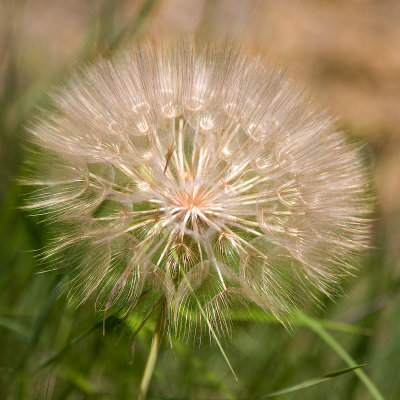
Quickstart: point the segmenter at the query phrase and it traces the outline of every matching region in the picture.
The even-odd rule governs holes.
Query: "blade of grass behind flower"
[[[159,2],[159,0],[145,0],[142,6],[136,15],[134,19],[123,27],[119,33],[110,44],[110,49],[116,48],[122,40],[129,36],[129,37],[133,37],[150,16],[152,11],[154,10],[156,6]]]
[[[298,313],[298,319],[304,322],[305,327],[306,326],[315,333],[338,354],[350,367],[356,367],[357,363],[353,359],[347,352],[324,328],[319,322],[318,320],[315,320],[303,313]],[[383,396],[375,385],[365,373],[363,370],[357,369],[355,373],[365,386],[369,392],[372,398],[376,400],[384,400]]]
[[[0,327],[2,327],[16,334],[25,340],[29,340],[30,334],[26,327],[19,323],[9,318],[2,316],[0,316]]]
[[[78,335],[73,338],[65,345],[59,350],[39,366],[36,372],[38,372],[59,360],[65,353],[68,349],[82,340],[93,332],[97,329],[104,326],[104,322],[106,322],[115,317],[111,315],[104,320],[98,321],[93,324],[86,329]],[[149,311],[143,319],[138,328],[135,329],[130,339],[133,340],[144,325],[149,319],[158,305],[160,301],[159,299]],[[132,324],[129,324],[129,318],[127,324],[131,330],[132,328]]]
[[[91,333],[97,329],[103,326],[103,320],[97,322],[90,326],[81,333],[73,338],[64,346],[44,362],[37,368],[36,373],[40,371],[60,359],[68,349],[82,340]],[[107,321],[113,317],[111,316],[106,319]]]
[[[314,378],[281,390],[267,394],[265,397],[268,398],[277,396],[291,393],[322,383],[341,375],[355,370],[359,368],[363,367],[367,364],[361,364],[356,366],[343,369],[332,372],[318,378]]]
[[[15,376],[18,370],[22,370],[26,364],[28,360],[30,355],[33,351],[37,344],[40,337],[40,334],[44,326],[47,317],[50,312],[51,308],[55,301],[57,297],[58,293],[56,289],[53,289],[50,293],[45,304],[44,305],[41,312],[36,320],[28,345],[25,351],[13,369],[12,376]],[[60,276],[56,276],[54,280],[53,288],[56,288],[60,280]]]
[[[357,325],[326,319],[318,319],[317,321],[325,328],[331,330],[340,332],[367,336],[372,334],[372,330]],[[235,311],[230,315],[232,320],[243,321],[254,321],[265,322],[269,323],[280,324],[280,322],[271,314],[269,314],[262,310],[252,309],[254,310],[242,312],[240,311]],[[298,326],[305,326],[305,322],[301,319],[293,317],[289,319],[289,325]]]
[[[101,393],[97,393],[95,385],[84,375],[78,371],[70,367],[64,366],[57,372],[58,376],[69,382],[78,389],[78,390],[86,395],[91,396],[99,395]]]

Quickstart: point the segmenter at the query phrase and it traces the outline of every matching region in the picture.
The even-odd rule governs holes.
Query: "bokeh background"
[[[365,255],[357,275],[346,282],[343,296],[325,304],[324,310],[312,312],[324,328],[358,364],[367,363],[363,370],[387,399],[400,399],[400,53],[400,1],[394,0],[210,0],[0,0],[0,399],[135,399],[151,340],[151,321],[142,329],[133,342],[130,321],[111,317],[107,322],[107,335],[102,336],[101,317],[90,304],[76,308],[57,287],[59,276],[55,270],[42,274],[36,251],[45,244],[51,228],[22,210],[24,190],[17,184],[26,154],[26,128],[39,108],[47,106],[47,93],[76,68],[126,42],[151,36],[155,38],[194,34],[212,40],[230,39],[249,51],[263,54],[266,59],[282,64],[312,91],[315,98],[338,117],[338,123],[353,139],[364,142],[365,157],[372,166],[377,202],[375,214],[373,248]],[[224,348],[239,378],[236,382],[217,347],[206,342],[201,346],[181,343],[163,344],[150,388],[149,399],[258,399],[270,393],[348,366],[343,356],[307,326],[294,325],[289,331],[272,321],[255,321],[242,321]],[[350,372],[315,386],[280,397],[290,399],[370,399],[372,395],[356,374]]]

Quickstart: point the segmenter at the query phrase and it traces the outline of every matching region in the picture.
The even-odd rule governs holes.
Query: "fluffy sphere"
[[[69,289],[83,300],[94,294],[106,310],[112,306],[132,311],[145,297],[152,299],[147,307],[162,303],[168,323],[178,334],[199,333],[204,329],[218,335],[228,330],[230,317],[239,309],[255,304],[282,320],[308,298],[318,299],[317,293],[334,294],[343,275],[351,272],[354,256],[367,246],[369,229],[367,192],[368,178],[356,148],[348,143],[343,133],[337,131],[330,117],[314,107],[312,103],[280,69],[243,54],[235,48],[198,44],[192,41],[179,41],[166,44],[145,44],[121,50],[109,59],[100,59],[71,78],[62,89],[53,94],[54,106],[30,129],[40,149],[31,183],[37,187],[28,207],[48,213],[50,219],[58,221],[59,234],[47,251],[47,255],[55,255],[67,269]]]

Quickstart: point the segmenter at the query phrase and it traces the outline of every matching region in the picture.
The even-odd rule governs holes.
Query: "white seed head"
[[[164,303],[170,325],[179,335],[198,334],[205,329],[220,334],[229,329],[230,314],[253,303],[282,319],[318,291],[330,295],[337,291],[340,278],[351,270],[354,256],[367,246],[369,233],[367,188],[368,177],[355,148],[336,130],[331,118],[315,108],[290,79],[277,67],[267,66],[229,46],[220,48],[184,40],[161,45],[145,44],[119,51],[115,56],[97,62],[71,78],[64,88],[53,95],[55,107],[31,129],[36,141],[43,149],[32,183],[38,187],[28,207],[42,209],[57,220],[62,231],[47,253],[56,256],[69,266],[71,291],[80,293],[84,301],[94,293],[104,300],[104,308],[114,305],[132,309],[147,292]]]

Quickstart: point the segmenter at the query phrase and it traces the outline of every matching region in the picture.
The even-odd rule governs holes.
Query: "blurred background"
[[[270,393],[348,366],[344,359],[350,355],[358,364],[367,363],[363,370],[386,399],[400,399],[400,33],[400,2],[395,0],[181,0],[0,0],[0,380],[0,399],[135,399],[151,341],[151,326],[145,325],[133,343],[130,322],[111,318],[107,321],[107,335],[103,337],[100,316],[89,303],[77,309],[56,286],[59,278],[57,272],[42,273],[36,252],[45,244],[51,229],[21,209],[24,191],[16,182],[26,155],[26,128],[39,108],[47,106],[47,93],[77,67],[127,41],[152,36],[156,38],[192,34],[211,40],[232,39],[249,51],[263,54],[267,60],[286,65],[290,73],[311,90],[319,102],[339,118],[338,125],[354,139],[365,143],[365,156],[372,165],[377,202],[374,218],[374,247],[365,255],[357,275],[345,283],[345,295],[326,305],[324,310],[313,314],[345,353],[336,349],[309,327],[296,325],[290,330],[270,321],[241,322],[232,339],[222,344],[240,380],[234,379],[216,346],[204,342],[201,347],[175,342],[172,350],[167,342],[162,345],[148,397],[158,399],[257,399]],[[373,395],[355,373],[350,372],[315,386],[280,397],[290,399],[370,399]]]

